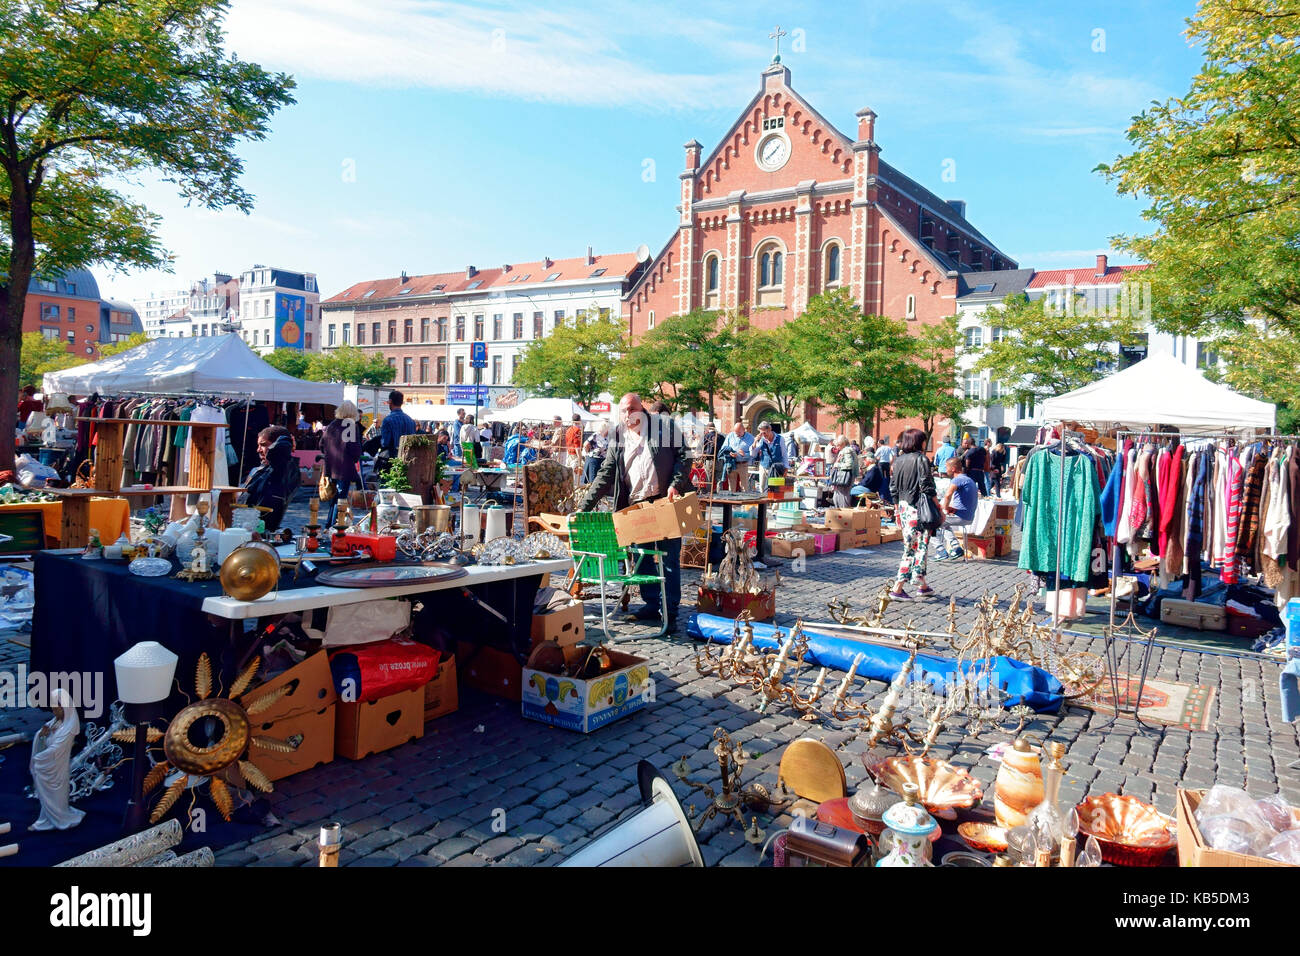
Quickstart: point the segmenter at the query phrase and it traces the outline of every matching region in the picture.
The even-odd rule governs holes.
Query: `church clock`
[[[791,151],[790,143],[784,132],[777,132],[765,137],[759,142],[756,152],[756,160],[759,166],[766,171],[773,172],[783,167],[789,158]]]

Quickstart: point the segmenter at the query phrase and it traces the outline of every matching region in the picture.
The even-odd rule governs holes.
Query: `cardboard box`
[[[336,703],[337,697],[326,651],[322,650],[274,678],[246,693],[244,701],[246,705],[287,685],[288,691],[268,708],[255,716],[262,722],[276,721],[286,717],[319,712],[321,708]]]
[[[1178,599],[1164,599],[1161,603],[1160,615],[1162,623],[1202,630],[1223,631],[1227,626],[1227,614],[1225,606],[1213,605]]]
[[[1000,557],[1012,554],[1012,536],[1009,534],[999,534],[995,536],[995,556]]]
[[[892,526],[886,527],[882,526],[880,533],[880,543],[883,544],[902,541],[903,537],[903,533],[901,529],[896,526]]]
[[[584,604],[575,600],[565,607],[542,614],[534,613],[531,624],[531,635],[533,646],[544,641],[551,640],[563,646],[580,643],[585,638],[584,613]]]
[[[514,701],[520,701],[522,665],[514,655],[492,647],[476,645],[468,642],[459,642],[457,647],[458,669],[458,680],[467,686],[488,694]]]
[[[614,513],[613,519],[616,539],[620,545],[646,544],[665,539],[682,537],[692,532],[703,524],[703,510],[696,493],[690,492],[671,502],[664,498],[651,502],[641,502]]]
[[[840,532],[837,536],[837,549],[841,551],[852,549],[870,547],[874,538],[870,532],[850,531],[848,532]]]
[[[335,750],[338,755],[354,759],[360,759],[372,753],[384,751],[422,737],[424,733],[424,700],[425,688],[421,686],[369,702],[339,703],[335,709]]]
[[[451,655],[440,661],[437,676],[424,686],[424,718],[426,722],[456,711],[458,707],[458,689],[455,656]]]
[[[825,526],[831,531],[835,532],[850,531],[854,530],[854,515],[855,509],[848,509],[828,508],[825,512]]]
[[[769,551],[772,556],[786,558],[794,557],[796,551],[801,552],[804,557],[815,553],[815,541],[811,535],[802,535],[798,537],[769,537],[768,542]]]
[[[524,692],[521,704],[522,715],[526,718],[566,729],[587,733],[644,707],[648,700],[649,676],[648,662],[644,659],[616,651],[608,651],[616,668],[590,680],[563,677],[527,668],[523,670]],[[589,651],[585,646],[564,647],[565,658],[572,663]]]
[[[332,701],[317,711],[297,714],[271,721],[254,722],[253,734],[287,742],[295,748],[290,754],[259,747],[255,747],[250,759],[273,782],[317,766],[332,762],[335,756],[336,704]],[[256,721],[260,714],[249,719]]]
[[[715,589],[700,587],[698,591],[697,608],[700,612],[735,619],[742,611],[748,611],[753,621],[767,621],[775,618],[775,593],[769,589],[758,594],[722,592]]]
[[[967,535],[965,546],[967,556],[978,559],[990,559],[996,556],[996,544],[994,538],[971,535]]]
[[[1210,848],[1204,840],[1194,817],[1194,813],[1206,790],[1186,790],[1179,788],[1176,793],[1176,814],[1179,867],[1286,867],[1292,865],[1271,859]]]
[[[830,553],[837,550],[838,542],[837,544],[838,534],[822,529],[818,529],[814,528],[812,531],[815,553],[820,554]]]

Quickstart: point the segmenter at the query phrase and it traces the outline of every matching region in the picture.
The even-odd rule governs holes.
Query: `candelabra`
[[[676,776],[693,789],[701,789],[711,802],[696,824],[696,830],[701,829],[704,823],[718,815],[732,816],[741,827],[745,826],[744,810],[767,812],[783,807],[789,803],[788,795],[776,797],[760,784],[741,786],[740,779],[745,760],[741,745],[733,745],[729,735],[722,727],[717,727],[713,736],[716,746],[711,750],[717,758],[721,782],[721,791],[704,782],[689,779],[689,766],[684,755],[672,768]],[[763,832],[758,829],[755,821],[746,832],[746,838],[754,842],[762,842]]]

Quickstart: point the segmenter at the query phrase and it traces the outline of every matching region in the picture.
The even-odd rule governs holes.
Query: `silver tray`
[[[445,581],[466,576],[467,572],[464,567],[447,562],[423,562],[416,564],[406,563],[372,564],[322,571],[314,578],[317,584],[339,587],[362,588],[388,587],[425,582]]]

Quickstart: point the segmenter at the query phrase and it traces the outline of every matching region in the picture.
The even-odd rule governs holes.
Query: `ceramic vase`
[[[996,777],[994,795],[995,817],[998,825],[1007,829],[1026,824],[1030,811],[1041,803],[1044,797],[1044,789],[1041,765],[1038,755],[1023,738],[1018,738],[1013,747],[1006,752]]]

